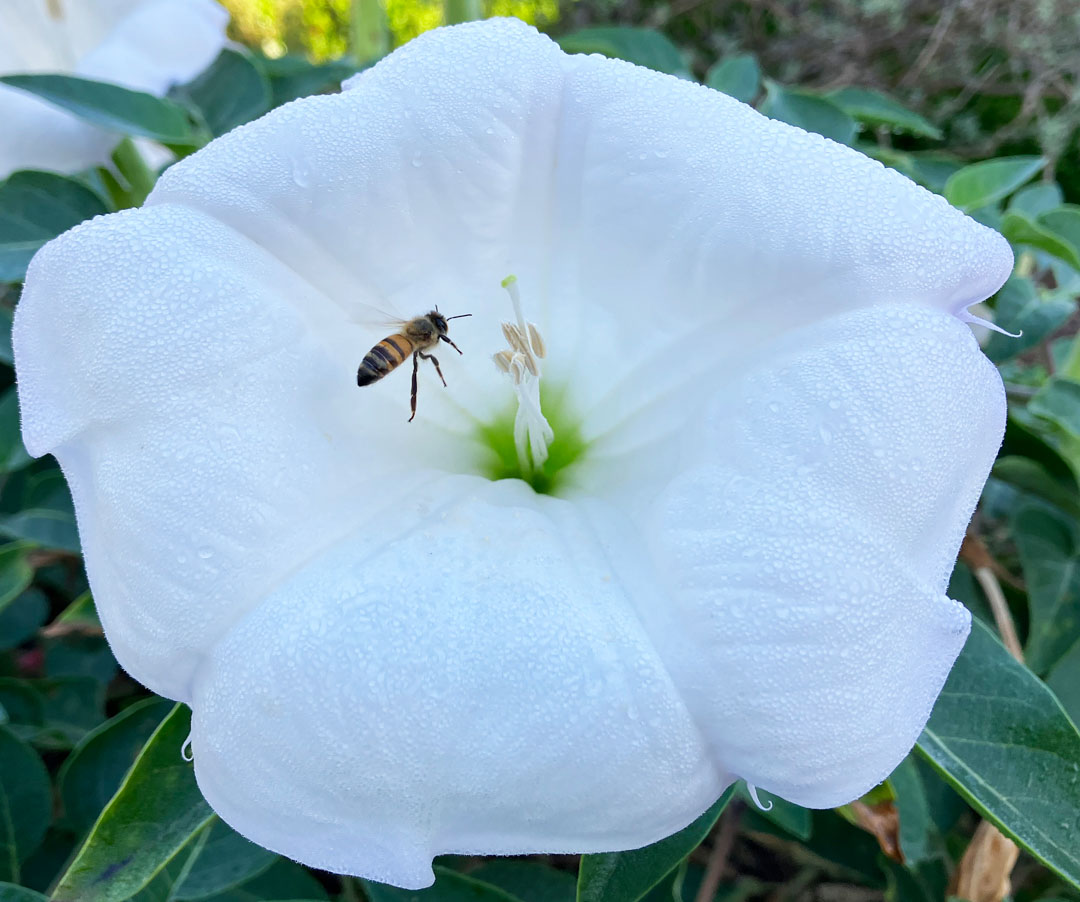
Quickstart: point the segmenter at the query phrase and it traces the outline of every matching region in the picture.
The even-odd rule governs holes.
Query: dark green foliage
[[[31,258],[43,244],[86,219],[108,212],[108,206],[95,191],[79,180],[50,172],[22,171],[13,174],[0,184],[0,282],[22,281]]]

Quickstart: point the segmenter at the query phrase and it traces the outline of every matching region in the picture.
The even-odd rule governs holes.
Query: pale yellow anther
[[[512,359],[513,359],[513,352],[506,350],[502,350],[493,355],[493,359],[498,369],[504,373],[509,373]]]
[[[524,472],[542,466],[548,456],[548,448],[555,435],[541,410],[539,387],[541,372],[540,361],[546,354],[545,344],[536,325],[525,321],[516,277],[510,276],[501,282],[510,297],[517,323],[507,322],[501,323],[503,335],[510,347],[493,355],[493,360],[500,371],[509,375],[514,385],[518,403],[514,427],[515,445],[520,466]]]
[[[546,347],[538,328],[535,324],[530,322],[528,326],[529,342],[536,357],[541,359],[546,357]]]

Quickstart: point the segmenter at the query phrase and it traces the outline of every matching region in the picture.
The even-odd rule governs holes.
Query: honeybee
[[[417,392],[417,378],[419,359],[431,360],[444,386],[446,382],[436,357],[428,352],[441,341],[446,342],[461,355],[461,351],[448,336],[448,321],[473,315],[469,313],[445,318],[437,308],[433,311],[400,323],[400,331],[383,339],[370,350],[362,360],[357,373],[357,384],[362,387],[378,381],[400,365],[411,353],[413,360],[411,395],[411,415],[408,422],[412,422],[416,414]]]

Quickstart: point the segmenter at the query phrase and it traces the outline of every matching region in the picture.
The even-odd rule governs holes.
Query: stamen
[[[554,432],[541,410],[539,387],[541,373],[540,360],[546,356],[546,348],[537,326],[533,323],[525,321],[516,276],[510,275],[502,283],[510,297],[517,323],[504,322],[501,329],[511,349],[501,351],[492,356],[499,371],[510,376],[518,399],[518,408],[515,416],[514,437],[519,466],[523,473],[528,473],[542,466],[547,459],[549,447],[554,438]]]

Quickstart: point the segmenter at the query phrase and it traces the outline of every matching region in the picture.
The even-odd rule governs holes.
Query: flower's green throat
[[[479,427],[481,441],[495,453],[487,474],[492,479],[518,478],[526,482],[540,494],[558,494],[566,485],[566,469],[581,457],[586,447],[576,419],[569,414],[565,400],[566,390],[551,392],[548,383],[541,382],[543,359],[546,355],[545,343],[536,324],[526,321],[516,277],[512,275],[503,280],[502,287],[507,291],[514,313],[514,321],[502,323],[503,334],[510,347],[493,355],[493,361],[498,370],[512,381],[516,397],[516,406]]]
[[[568,476],[572,465],[581,461],[589,445],[582,436],[578,419],[570,410],[565,400],[565,388],[543,384],[540,388],[540,402],[555,436],[549,445],[547,458],[539,467],[533,466],[523,469],[515,442],[516,406],[508,406],[492,420],[478,425],[477,430],[481,444],[492,452],[482,466],[481,474],[493,480],[521,479],[530,485],[538,494],[559,495],[569,484]]]

